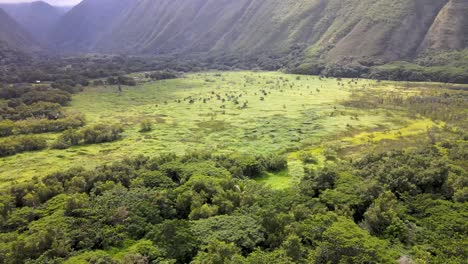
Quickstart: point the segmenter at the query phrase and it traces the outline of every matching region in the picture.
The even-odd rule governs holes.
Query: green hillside
[[[427,49],[461,49],[466,47],[465,32],[467,23],[463,10],[467,9],[468,3],[456,0],[437,0],[433,1],[421,0],[367,0],[363,1],[351,0],[304,0],[300,1],[260,0],[219,1],[201,0],[190,1],[184,0],[171,1],[167,0],[156,1],[144,0],[129,3],[119,1],[119,5],[111,5],[112,1],[86,0],[67,15],[58,27],[55,42],[60,46],[63,39],[70,39],[72,33],[77,44],[68,48],[72,50],[87,49],[108,52],[140,53],[148,54],[189,53],[209,52],[211,54],[228,54],[240,56],[283,55],[290,54],[293,50],[300,51],[299,56],[309,60],[322,60],[326,62],[355,62],[376,63],[415,58],[419,53]],[[444,31],[443,38],[451,39],[452,46],[437,44],[442,37],[436,33]],[[99,33],[99,37],[93,37],[93,34],[75,34],[86,28],[89,30],[95,26],[94,34]],[[456,25],[456,30],[452,31],[445,30],[452,25]],[[73,31],[69,30],[71,25],[77,28]]]

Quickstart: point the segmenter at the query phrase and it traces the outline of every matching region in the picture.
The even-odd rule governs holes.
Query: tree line
[[[169,153],[152,157],[138,156],[88,170],[79,167],[13,185],[0,195],[0,260],[5,263],[274,263],[394,263],[405,258],[420,263],[462,263],[468,255],[464,242],[468,231],[466,225],[466,169],[458,166],[451,156],[443,153],[461,150],[453,145],[444,150],[428,145],[414,150],[370,154],[353,161],[340,160],[318,170],[304,164],[306,174],[297,187],[280,190],[274,190],[253,180],[264,173],[287,169],[287,161],[284,155],[218,154],[194,152],[181,156]]]

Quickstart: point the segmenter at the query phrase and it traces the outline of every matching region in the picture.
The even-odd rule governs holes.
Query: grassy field
[[[301,176],[296,152],[300,149],[309,148],[319,155],[319,149],[330,140],[342,140],[348,144],[362,144],[370,140],[390,139],[396,136],[408,136],[425,132],[426,128],[435,124],[431,120],[411,119],[399,111],[370,110],[366,111],[345,107],[340,104],[351,96],[353,89],[367,89],[369,93],[377,93],[383,90],[408,93],[400,84],[391,82],[380,83],[369,80],[352,80],[290,75],[274,72],[211,72],[190,74],[178,79],[144,83],[135,87],[125,87],[122,93],[118,93],[116,87],[89,87],[83,92],[74,96],[72,104],[67,108],[67,112],[80,112],[86,115],[88,125],[99,123],[119,123],[125,127],[124,137],[116,142],[75,147],[65,150],[49,150],[25,153],[0,159],[0,187],[14,180],[23,180],[75,166],[93,167],[100,164],[112,162],[140,154],[153,156],[163,152],[174,152],[178,154],[196,150],[206,150],[218,153],[239,152],[260,153],[287,152],[290,158],[290,170],[276,175],[266,175],[259,180],[278,188],[286,186]],[[139,133],[141,121],[151,121],[154,130],[146,133]],[[56,138],[57,134],[47,134],[51,142]],[[419,89],[413,88],[409,93],[417,93]]]

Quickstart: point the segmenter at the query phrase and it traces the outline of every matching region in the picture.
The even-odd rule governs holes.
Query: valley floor
[[[424,135],[430,127],[443,125],[429,119],[409,114],[401,109],[364,108],[344,105],[356,94],[363,91],[369,96],[391,93],[406,97],[423,93],[426,89],[423,84],[415,84],[366,80],[325,78],[284,74],[276,72],[207,72],[190,74],[178,79],[142,83],[135,87],[125,87],[120,94],[115,86],[88,87],[85,91],[74,96],[71,106],[67,107],[68,113],[79,112],[85,114],[88,126],[99,123],[123,124],[125,131],[122,140],[109,143],[73,147],[65,150],[48,150],[24,153],[0,159],[0,186],[4,186],[13,181],[23,181],[36,176],[44,176],[53,172],[76,166],[88,168],[138,155],[152,156],[168,152],[179,154],[197,150],[203,150],[216,153],[242,152],[263,154],[284,152],[289,154],[289,172],[283,172],[278,175],[266,175],[258,180],[280,189],[301,178],[301,162],[297,155],[305,149],[318,157],[317,167],[325,162],[324,151],[332,151],[365,145],[369,146],[376,142],[408,138],[417,135]],[[138,132],[142,121],[153,123],[153,130],[145,133]],[[58,134],[46,134],[50,143],[57,138]],[[144,74],[134,74],[135,78],[144,79]]]

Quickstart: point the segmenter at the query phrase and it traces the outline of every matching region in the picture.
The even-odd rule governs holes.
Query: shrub
[[[299,159],[304,162],[302,163],[309,164],[318,164],[318,160],[313,154],[308,151],[303,151],[299,153]]]
[[[158,80],[173,79],[178,78],[177,74],[173,72],[165,71],[156,71],[158,72],[153,72],[147,75],[147,77],[151,78],[153,80]]]
[[[26,135],[24,136],[20,136],[12,138],[8,138],[7,140],[0,141],[0,157],[8,156],[27,151],[33,151],[45,149],[47,146],[47,142],[44,138],[36,136]]]
[[[86,144],[92,144],[108,142],[114,141],[120,138],[123,131],[122,127],[118,125],[108,125],[100,124],[89,128],[84,129],[82,133],[83,133],[83,137],[85,145]]]
[[[84,144],[95,144],[114,141],[120,138],[123,131],[122,127],[118,125],[105,125],[102,124],[83,129],[80,131],[73,129],[68,129],[61,135],[57,139],[52,145],[51,147],[55,149],[65,149],[74,146]]]
[[[153,127],[152,128],[152,123],[148,120],[143,121],[140,125],[140,129],[139,131],[143,133],[144,132],[148,132],[152,131]]]
[[[85,119],[83,115],[74,115],[69,117],[56,120],[38,119],[30,119],[17,122],[15,126],[15,133],[18,134],[42,133],[51,132],[59,132],[64,131],[68,129],[72,129],[76,128],[81,127],[85,124]]]
[[[283,170],[287,168],[287,159],[285,155],[272,154],[270,155],[262,158],[262,163],[265,170],[275,172]]]
[[[4,121],[0,121],[0,137],[8,136],[13,134],[13,130],[15,125],[11,120],[2,120]]]
[[[83,138],[83,134],[76,130],[70,129],[68,130],[67,130],[59,136],[59,138],[53,143],[51,147],[55,149],[64,149],[69,148],[69,147],[78,145],[82,142]]]

